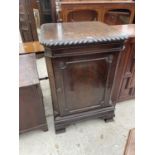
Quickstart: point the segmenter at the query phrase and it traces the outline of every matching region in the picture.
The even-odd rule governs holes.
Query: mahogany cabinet
[[[19,132],[22,133],[32,130],[37,129],[41,129],[45,131],[49,130],[48,129],[45,114],[43,102],[43,98],[42,93],[39,82],[38,77],[35,59],[35,54],[28,54],[26,55],[20,55],[19,60]]]
[[[110,25],[116,25],[133,23],[134,16],[135,10],[135,5],[133,1],[109,1],[100,0],[96,1],[77,1],[79,0],[73,1],[70,0],[68,1],[65,0],[60,3],[61,12],[60,13],[60,18],[59,20],[63,22],[85,21],[100,21]]]
[[[70,23],[46,24],[42,25],[41,30],[41,35],[40,42],[44,45],[45,51],[45,55],[47,66],[51,89],[55,128],[56,132],[64,131],[66,126],[74,122],[79,121],[84,119],[97,118],[102,118],[106,120],[112,119],[115,115],[114,113],[115,109],[115,105],[111,100],[111,95],[115,73],[119,58],[124,45],[124,40],[128,39],[125,34],[121,33],[119,34],[117,30],[105,24],[98,22],[72,22]]]
[[[121,52],[120,62],[118,66],[118,70],[115,79],[116,82],[113,91],[113,102],[118,102],[123,101],[134,98],[135,96],[135,31],[134,24],[128,24],[130,25],[126,25],[112,26],[116,28],[119,33],[127,33],[129,38],[126,42],[125,45],[125,47],[122,53]]]

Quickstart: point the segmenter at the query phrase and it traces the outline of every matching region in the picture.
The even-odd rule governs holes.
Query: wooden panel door
[[[104,23],[108,24],[109,25],[115,25],[128,24],[130,20],[131,13],[130,10],[126,9],[111,9],[113,10],[109,10],[105,13],[104,18]]]
[[[60,105],[60,115],[62,116],[75,113],[78,113],[98,108],[111,106],[111,102],[109,102],[110,99],[109,92],[111,89],[112,83],[114,76],[114,71],[116,64],[117,56],[119,55],[113,54],[105,55],[101,54],[100,55],[93,57],[95,56],[80,57],[76,58],[70,57],[72,58],[60,59],[54,60],[54,66],[56,81],[57,92],[58,102]]]
[[[126,43],[126,45],[124,51],[122,52],[121,59],[119,64],[115,82],[115,86],[113,92],[113,101],[116,102],[123,101],[125,100],[134,98],[135,94],[135,40],[134,38],[130,38]]]
[[[73,11],[68,14],[67,19],[68,22],[81,21],[97,21],[98,19],[98,12],[95,10],[90,10],[85,9],[81,10],[77,10]]]
[[[125,71],[123,77],[121,88],[119,96],[119,99],[120,101],[124,99],[128,99],[129,97],[129,99],[134,97],[135,90],[134,86],[135,88],[135,45],[131,42],[127,45],[128,51],[130,51],[127,62],[125,69]]]

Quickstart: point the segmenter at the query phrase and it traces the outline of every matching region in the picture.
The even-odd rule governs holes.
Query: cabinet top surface
[[[39,82],[37,70],[36,61],[35,54],[28,54],[26,55],[20,55],[19,58],[19,87],[24,87],[32,85],[38,84]]]
[[[99,22],[69,22],[67,23],[55,23],[43,24],[41,28],[40,42],[44,45],[46,46],[50,46],[52,47],[72,45],[85,44],[90,43],[88,44],[96,43],[113,42],[120,41],[124,40],[128,38],[127,33],[122,33],[124,32],[119,33],[116,29],[103,23]]]
[[[129,24],[125,25],[118,25],[110,26],[116,29],[120,34],[122,33],[124,33],[122,34],[127,33],[128,37],[130,37],[134,38],[135,36],[135,24]]]

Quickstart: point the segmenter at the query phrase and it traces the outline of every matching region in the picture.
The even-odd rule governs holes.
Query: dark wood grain
[[[56,10],[56,0],[49,0],[50,2],[51,8],[51,12],[52,22],[56,22],[57,17]]]
[[[66,45],[70,46],[75,45],[90,44],[94,43],[95,44],[107,42],[111,42],[111,41],[115,42],[123,40],[128,38],[127,34],[123,33],[119,34],[117,30],[116,29],[109,26],[100,22],[76,22],[72,23],[57,23],[59,24],[53,23],[47,24],[43,24],[41,28],[40,41],[43,44],[51,47],[66,46]]]
[[[117,29],[111,27],[105,24],[98,22],[78,22],[74,23],[52,24],[46,24],[42,26],[41,33],[41,42],[45,48],[45,53],[46,61],[50,82],[52,97],[52,101],[54,113],[54,118],[55,128],[56,132],[65,131],[65,127],[70,124],[74,122],[86,119],[95,118],[102,118],[106,120],[111,119],[115,116],[114,112],[115,106],[111,101],[111,92],[113,85],[114,78],[120,55],[119,55],[122,50],[124,45],[124,41],[128,38],[125,33],[118,33]]]
[[[19,132],[22,133],[36,129],[41,129],[45,131],[48,131],[44,108],[43,102],[43,98],[42,93],[39,82],[38,77],[35,59],[35,55],[34,54],[30,54],[28,55],[21,55],[19,58],[19,76],[20,74],[19,83]]]
[[[40,7],[40,9],[41,15],[43,19],[42,21],[44,21],[41,23],[45,23],[56,22],[56,1],[54,0],[37,0]]]
[[[129,39],[127,40],[125,44],[125,48],[121,55],[120,63],[119,64],[117,73],[115,79],[115,85],[113,91],[113,97],[112,97],[114,102],[118,102],[123,101],[134,98],[135,96],[135,31],[134,24],[130,24],[132,25],[128,25],[112,26],[117,29],[119,33],[128,33],[128,35]]]
[[[33,12],[32,1],[28,0],[19,0],[19,27],[22,40],[24,42],[36,41],[38,40],[38,36],[36,26]]]

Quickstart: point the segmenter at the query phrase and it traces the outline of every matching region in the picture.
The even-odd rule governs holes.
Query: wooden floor
[[[131,129],[129,133],[129,134],[126,145],[124,155],[135,155],[135,129]]]

